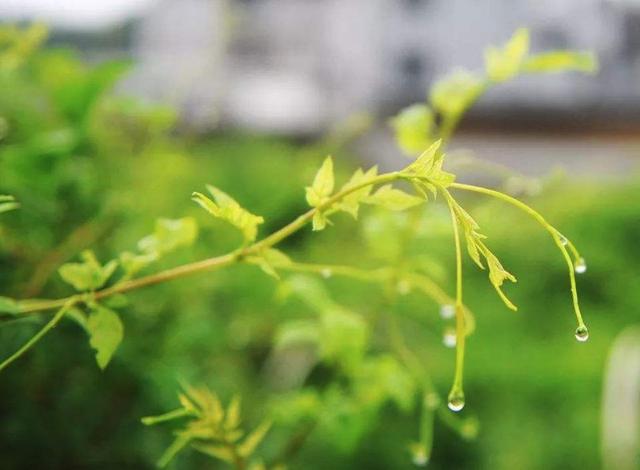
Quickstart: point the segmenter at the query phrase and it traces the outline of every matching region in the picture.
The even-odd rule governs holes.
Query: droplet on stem
[[[589,338],[589,333],[587,328],[585,325],[581,325],[576,329],[575,334],[576,339],[580,342],[586,342]]]
[[[398,282],[397,286],[397,290],[399,294],[404,295],[409,294],[411,290],[411,286],[409,282],[405,280],[402,280]]]
[[[574,268],[575,272],[579,274],[586,272],[587,268],[586,262],[584,258],[580,257],[575,261]]]
[[[568,239],[564,236],[562,234],[558,234],[560,243],[564,246],[567,246],[568,244]]]
[[[425,447],[422,445],[416,445],[411,448],[412,457],[412,461],[414,465],[419,466],[426,466],[428,462],[429,458],[426,451]]]
[[[448,304],[442,304],[440,308],[440,314],[441,318],[446,319],[450,319],[454,317],[455,313],[455,309],[454,305]]]
[[[454,390],[449,394],[448,401],[448,408],[453,411],[457,412],[463,409],[465,405],[465,400],[464,395],[462,391]]]
[[[452,328],[446,328],[443,334],[443,339],[442,339],[444,346],[448,347],[449,348],[453,348],[455,347],[457,342],[457,338],[456,331]]]

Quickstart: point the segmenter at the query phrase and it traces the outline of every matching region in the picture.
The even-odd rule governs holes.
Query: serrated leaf
[[[311,207],[316,207],[323,203],[325,199],[332,194],[334,187],[333,161],[329,155],[324,161],[322,165],[316,174],[312,185],[306,188],[306,200]]]
[[[263,217],[255,215],[243,208],[230,196],[212,185],[207,185],[208,192],[213,196],[213,200],[202,194],[197,192],[192,194],[192,200],[202,207],[215,217],[222,219],[236,227],[242,232],[245,242],[251,242],[255,240],[257,236],[257,227],[264,222]]]
[[[369,196],[362,201],[366,203],[380,206],[390,210],[399,211],[408,209],[424,202],[422,198],[408,194],[401,190],[394,188],[390,185],[384,185],[377,190],[373,195]]]
[[[63,280],[74,287],[77,291],[86,291],[98,289],[104,285],[114,272],[118,265],[117,260],[112,260],[102,267],[91,250],[87,250],[81,253],[82,263],[67,263],[61,266],[58,271]]]
[[[429,107],[423,104],[415,104],[400,111],[391,121],[391,125],[394,130],[395,138],[397,144],[403,152],[409,155],[414,155],[422,151],[432,143],[433,139],[431,133],[434,122],[434,118],[433,113]]]
[[[231,400],[226,412],[224,426],[226,430],[233,430],[240,425],[240,417],[241,401],[239,395],[234,395]]]
[[[194,218],[190,217],[184,217],[186,218],[174,219],[161,218],[156,221],[154,233],[144,238],[138,242],[138,247],[147,257],[128,258],[129,268],[140,268],[145,262],[148,264],[154,260],[153,257],[159,257],[180,247],[192,245],[196,238],[198,231],[197,224]]]
[[[252,455],[255,450],[265,437],[271,426],[271,422],[266,421],[261,424],[245,438],[243,442],[237,447],[238,454],[246,458]]]
[[[462,69],[456,71],[440,80],[439,80],[431,87],[430,96],[430,100],[433,107],[442,114],[448,116],[457,116],[463,113],[477,98],[484,88],[484,82],[482,78],[477,75]]]
[[[343,197],[341,202],[337,204],[338,209],[348,213],[357,219],[360,204],[371,192],[372,186],[368,185],[349,194]],[[361,169],[356,170],[356,171],[349,180],[342,188],[341,192],[358,186],[376,177],[377,175],[377,165],[365,172]]]
[[[234,456],[231,450],[227,447],[222,445],[210,444],[197,444],[192,447],[200,452],[223,461],[229,463],[234,463]]]
[[[558,50],[534,55],[526,59],[522,65],[522,71],[530,73],[542,73],[572,71],[577,71],[591,74],[597,72],[598,68],[598,62],[596,56],[590,52],[563,50]]]
[[[116,350],[123,339],[124,329],[123,325],[117,313],[105,307],[98,305],[90,314],[86,324],[86,328],[90,336],[90,346],[96,350],[96,360],[100,368],[103,369],[107,366]]]
[[[517,30],[503,48],[489,47],[485,52],[485,66],[489,79],[495,82],[502,82],[511,79],[519,73],[529,50],[529,30],[522,28]]]
[[[276,269],[278,267],[286,266],[291,264],[291,259],[281,251],[273,248],[265,249],[257,256],[251,257],[247,260],[257,265],[267,274],[279,280],[280,277]]]
[[[192,437],[184,433],[180,433],[172,443],[166,450],[158,461],[157,463],[158,467],[163,468],[167,466],[176,455],[192,441]]]
[[[329,222],[328,219],[322,212],[319,211],[314,214],[312,221],[312,230],[315,231],[320,231],[324,229]]]

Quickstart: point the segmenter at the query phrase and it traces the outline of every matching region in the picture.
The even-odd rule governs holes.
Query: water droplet
[[[575,334],[576,339],[580,342],[586,342],[589,338],[589,333],[587,327],[583,325],[581,325],[576,329]]]
[[[326,279],[330,278],[333,274],[331,269],[329,268],[325,268],[321,270],[321,276]]]
[[[560,243],[564,246],[566,246],[568,245],[568,241],[566,237],[561,234],[558,234],[559,239]]]
[[[463,438],[469,440],[473,440],[478,436],[479,432],[479,423],[477,418],[469,418],[465,420],[460,428],[460,432]]]
[[[453,348],[456,346],[457,340],[457,336],[455,330],[451,328],[449,328],[444,331],[442,340],[444,345],[445,346],[449,348]]]
[[[584,258],[581,257],[576,260],[574,265],[574,269],[576,273],[581,274],[586,272],[587,268],[586,262]]]
[[[411,290],[411,286],[409,282],[405,280],[403,280],[397,283],[397,290],[399,294],[404,295],[409,294]]]
[[[463,409],[465,405],[465,401],[464,394],[460,391],[453,391],[449,394],[448,401],[448,408],[453,411],[457,412]]]
[[[446,319],[450,319],[454,317],[455,313],[455,306],[450,304],[445,304],[440,306],[440,314],[441,318]]]
[[[414,465],[424,467],[422,466],[426,466],[429,460],[426,450],[423,445],[417,445],[412,448],[412,461]]]

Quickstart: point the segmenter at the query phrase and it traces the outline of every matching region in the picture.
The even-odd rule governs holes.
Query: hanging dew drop
[[[423,446],[416,446],[412,451],[412,463],[417,466],[423,467],[427,465],[429,459],[426,450]]]
[[[455,330],[449,328],[444,331],[442,340],[445,347],[452,348],[456,347],[457,340],[457,336]]]
[[[321,270],[321,276],[326,279],[329,279],[333,274],[331,269],[329,268],[325,268]]]
[[[411,286],[409,282],[405,280],[403,280],[397,283],[397,290],[399,294],[404,295],[405,295],[409,294],[411,290]]]
[[[576,339],[580,342],[586,342],[589,338],[589,333],[587,327],[583,325],[581,325],[576,329],[575,334]]]
[[[584,258],[581,257],[576,260],[574,265],[574,269],[576,273],[581,274],[586,272],[587,268],[586,262]]]
[[[465,400],[464,395],[460,390],[460,392],[456,391],[452,391],[448,398],[448,408],[453,411],[456,412],[460,411],[464,408],[465,404]]]
[[[454,317],[455,313],[455,309],[454,305],[449,304],[445,304],[440,306],[440,315],[442,319],[450,319]]]

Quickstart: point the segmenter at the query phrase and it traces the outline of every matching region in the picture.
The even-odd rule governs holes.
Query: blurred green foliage
[[[418,435],[421,397],[412,376],[391,351],[398,337],[414,352],[440,392],[449,389],[454,353],[442,345],[442,333],[450,324],[438,316],[439,306],[415,291],[386,292],[380,286],[332,276],[285,275],[281,283],[252,266],[236,266],[226,271],[204,274],[137,291],[119,311],[128,333],[107,370],[96,369],[91,349],[77,323],[64,322],[18,365],[3,372],[0,393],[0,450],[3,468],[151,468],[172,440],[161,428],[145,429],[139,417],[177,408],[175,394],[181,382],[207,385],[227,403],[236,395],[243,397],[243,422],[252,430],[269,417],[275,424],[260,448],[267,462],[287,458],[290,468],[412,468],[408,448]],[[224,252],[236,244],[241,236],[188,203],[191,192],[213,181],[266,220],[261,233],[270,233],[305,210],[304,191],[327,149],[323,146],[307,147],[263,136],[221,135],[191,140],[174,134],[175,115],[168,109],[146,106],[108,92],[127,65],[118,63],[90,67],[68,51],[36,50],[40,34],[37,28],[0,61],[0,194],[13,194],[21,204],[20,210],[4,213],[0,225],[0,295],[58,297],[67,292],[55,269],[91,245],[101,259],[113,259],[151,231],[159,217],[194,217],[200,224],[199,243],[159,260],[158,269]],[[639,285],[640,186],[636,181],[612,184],[549,180],[543,197],[530,201],[569,235],[587,257],[589,272],[579,279],[584,309],[590,322],[592,340],[585,345],[575,343],[565,267],[548,236],[521,214],[496,203],[468,202],[481,225],[484,219],[494,247],[521,282],[507,292],[520,307],[518,314],[505,309],[482,273],[465,264],[467,302],[477,314],[477,332],[469,340],[465,382],[468,404],[460,419],[446,411],[436,422],[431,468],[578,469],[598,468],[599,402],[603,364],[613,337],[623,326],[638,321]],[[306,229],[287,240],[284,247],[295,259],[370,267],[411,261],[446,286],[453,285],[450,233],[448,214],[440,201],[401,214],[367,210],[360,225],[345,215],[336,215],[337,225],[317,235]],[[0,353],[9,355],[41,326],[40,319],[29,317],[0,324]],[[199,453],[185,453],[173,462],[175,469],[217,468],[218,463]],[[338,174],[342,174],[353,155],[333,147]]]

